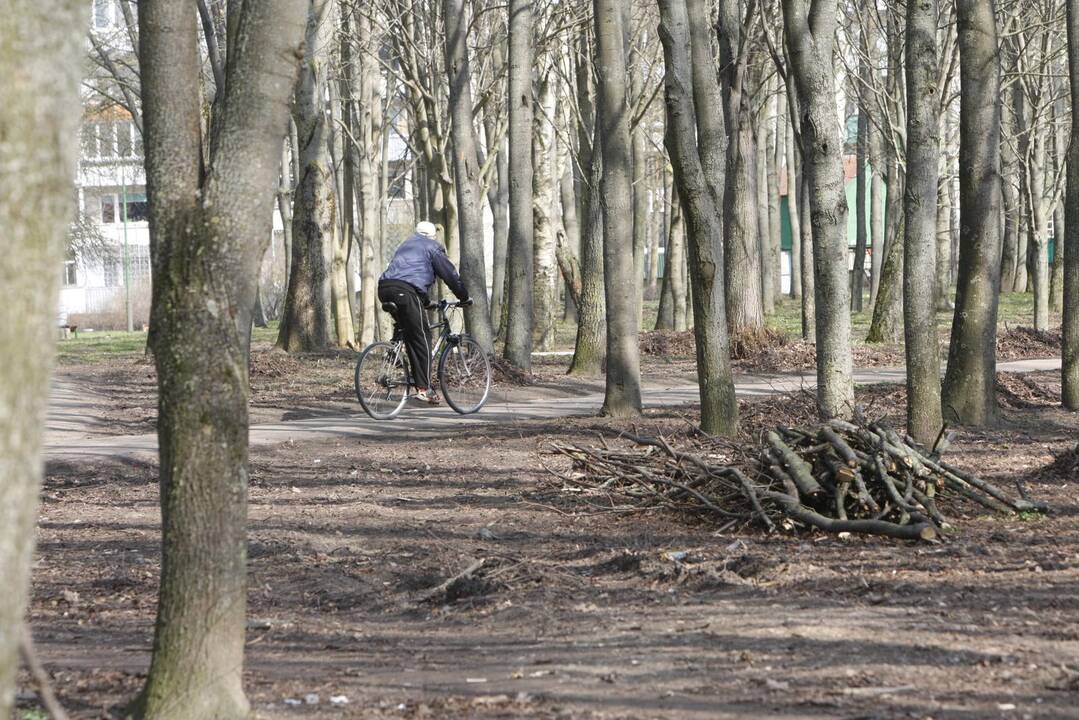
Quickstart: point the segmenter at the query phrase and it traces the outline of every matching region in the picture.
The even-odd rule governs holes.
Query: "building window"
[[[94,0],[93,10],[94,24],[95,29],[100,30],[107,30],[112,28],[115,23],[115,9],[113,0]]]
[[[117,218],[115,196],[111,195],[105,195],[101,197],[101,220],[102,224],[112,224],[116,222]]]
[[[106,287],[115,287],[120,285],[120,264],[110,260],[106,260],[103,265],[104,274],[104,283]]]
[[[126,218],[128,222],[148,222],[149,210],[148,202],[144,193],[132,193],[128,192],[126,196]],[[122,199],[120,204],[124,204]]]
[[[64,264],[62,282],[64,286],[74,286],[78,284],[77,262],[73,252],[69,252],[68,256]]]
[[[133,245],[129,247],[129,259],[131,276],[134,281],[149,279],[151,275],[151,267],[149,245]]]

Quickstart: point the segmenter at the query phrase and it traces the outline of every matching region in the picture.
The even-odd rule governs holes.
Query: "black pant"
[[[427,318],[425,310],[426,298],[414,287],[406,282],[395,280],[380,280],[378,287],[378,296],[382,303],[391,302],[397,304],[397,311],[394,319],[401,329],[408,352],[413,382],[417,388],[424,390],[431,387],[431,349]]]

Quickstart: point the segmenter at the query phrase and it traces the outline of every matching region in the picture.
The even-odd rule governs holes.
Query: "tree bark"
[[[903,200],[904,194],[902,188],[904,183],[894,153],[888,153],[889,159],[887,188],[888,192],[886,228],[886,240],[876,300],[874,304],[872,318],[866,341],[870,343],[898,343],[903,335],[903,306],[905,239]]]
[[[359,323],[360,327],[360,344],[365,347],[376,340],[379,335],[377,284],[383,261],[379,252],[381,224],[379,188],[380,164],[380,130],[382,109],[376,86],[379,71],[376,57],[377,49],[373,37],[370,17],[364,12],[356,12],[356,29],[357,67],[354,78],[357,83],[355,113],[358,136],[355,151],[357,171],[357,188],[359,197],[360,299]]]
[[[603,216],[600,201],[600,183],[602,175],[602,144],[601,129],[596,121],[592,82],[592,63],[587,30],[582,29],[577,52],[576,80],[579,114],[578,137],[578,156],[574,178],[582,228],[580,250],[582,277],[582,293],[578,307],[578,323],[573,357],[568,373],[572,375],[585,376],[598,375],[602,370],[606,349],[606,302],[604,293],[603,240]]]
[[[907,424],[909,434],[926,447],[932,447],[942,427],[940,396],[940,363],[935,311],[935,278],[927,269],[936,267],[940,135],[937,33],[939,14],[937,0],[908,0],[906,38],[907,120],[906,150],[907,166],[904,200],[905,225],[903,295],[908,401]]]
[[[497,153],[495,164],[495,175],[487,194],[492,216],[493,233],[491,322],[501,319],[503,305],[505,300],[508,233],[508,213],[509,179],[508,161],[505,142],[497,131],[492,113],[484,112],[484,124],[488,155]],[[504,328],[499,328],[500,333]]]
[[[801,206],[802,202],[800,191],[801,184],[798,171],[799,163],[796,155],[795,136],[793,122],[788,125],[785,141],[785,170],[787,179],[788,218],[791,231],[791,247],[790,296],[794,299],[800,299],[802,295],[802,253],[801,240],[802,236],[801,219]]]
[[[534,59],[533,38],[533,0],[509,0],[509,134],[509,168],[510,190],[509,231],[507,262],[507,322],[504,355],[509,362],[525,370],[531,370],[531,361],[533,324],[532,316],[533,258],[533,199],[532,134],[533,130],[532,69]]]
[[[994,0],[957,0],[958,40],[960,50],[961,102],[960,145],[960,202],[962,216],[958,283],[947,368],[942,396],[945,418],[952,421],[983,425],[993,422],[997,415],[995,387],[997,310],[1000,281],[1001,236],[1000,219],[1000,134],[1001,130],[1000,69]]]
[[[42,446],[56,334],[56,304],[64,244],[73,210],[71,190],[78,151],[79,92],[87,17],[87,4],[73,0],[47,2],[15,0],[0,21],[0,74],[5,80],[0,116],[5,191],[0,194],[0,225],[5,229],[4,250],[0,255],[0,284],[4,289],[4,301],[0,306],[0,340],[4,348],[4,360],[0,367],[0,532],[0,577],[4,578],[5,600],[0,605],[0,717],[13,718],[19,644],[27,605],[42,468]]]
[[[248,426],[248,362],[256,270],[270,239],[270,220],[280,151],[303,43],[307,1],[275,0],[230,8],[229,26],[235,28],[235,41],[229,43],[225,96],[208,165],[202,165],[198,79],[200,68],[196,15],[188,5],[167,0],[144,0],[138,4],[146,158],[154,282],[150,339],[158,376],[158,434],[163,538],[160,589],[152,659],[143,692],[132,711],[136,717],[160,720],[195,718],[246,718],[250,710],[242,689],[246,593],[246,513]]]
[[[558,267],[556,259],[556,225],[555,218],[557,190],[556,185],[560,176],[556,169],[555,132],[554,117],[557,93],[557,71],[551,67],[539,81],[537,87],[532,138],[533,158],[533,235],[534,239],[533,276],[533,318],[535,345],[539,350],[548,351],[554,348],[558,305]]]
[[[867,176],[869,122],[868,117],[868,103],[862,98],[858,108],[858,117],[856,147],[856,156],[857,172],[855,180],[856,184],[856,241],[852,277],[852,312],[863,312],[864,288],[864,271],[868,232],[867,204],[868,174]],[[860,84],[863,88],[862,94],[866,93],[870,78],[870,73],[867,55],[868,43],[862,40],[863,50],[859,64]]]
[[[1062,202],[1058,201],[1053,206],[1053,224],[1054,258],[1051,271],[1050,292],[1050,310],[1058,314],[1062,312],[1063,306],[1064,240],[1066,230],[1065,211]],[[1055,176],[1063,177],[1066,172],[1066,154],[1068,150],[1068,139],[1065,135],[1064,120],[1066,113],[1063,100],[1058,98],[1053,108],[1054,125],[1053,136],[1053,171]]]
[[[1002,111],[1002,127],[1004,139],[1001,151],[1002,170],[1001,175],[1003,215],[1004,225],[1002,243],[1002,278],[1001,283],[1003,292],[1011,293],[1016,291],[1017,276],[1020,264],[1026,261],[1019,256],[1019,233],[1020,199],[1019,184],[1020,168],[1018,156],[1013,145],[1016,129],[1014,102],[1010,102]],[[1021,92],[1018,81],[1005,97]]]
[[[870,263],[871,267],[870,296],[870,306],[875,307],[877,300],[884,257],[886,229],[885,211],[887,190],[883,171],[883,152],[881,146],[879,129],[869,128],[871,155],[874,166],[870,186],[870,226],[871,244]]]
[[[1066,223],[1064,239],[1063,316],[1062,333],[1063,337],[1062,360],[1062,400],[1064,407],[1070,410],[1079,410],[1079,123],[1073,122],[1071,128],[1071,141],[1068,152]],[[1079,0],[1067,0],[1067,37],[1071,98],[1079,98]]]
[[[689,272],[691,279],[698,375],[701,397],[701,427],[706,433],[730,436],[737,432],[738,412],[731,372],[723,276],[724,256],[716,188],[724,186],[712,182],[721,179],[706,173],[707,139],[701,125],[703,111],[715,106],[701,107],[718,95],[708,35],[692,29],[697,20],[707,16],[706,0],[659,0],[661,18],[660,35],[664,50],[665,68],[664,82],[667,118],[666,143],[673,166],[679,201],[687,222],[687,237],[690,248]],[[681,269],[673,267],[675,226],[672,222],[668,259],[673,277]]]
[[[771,198],[769,180],[769,130],[766,110],[762,109],[756,125],[756,147],[757,151],[755,160],[757,200],[758,250],[760,273],[762,308],[764,314],[769,316],[775,313],[774,273],[775,263],[772,254],[772,245],[773,229],[771,225],[771,210],[773,203]]]
[[[782,254],[781,250],[782,230],[780,211],[779,176],[780,157],[785,143],[785,101],[781,96],[776,99],[776,109],[774,127],[769,130],[767,148],[767,181],[769,209],[769,224],[770,230],[768,244],[772,283],[770,288],[766,288],[766,292],[771,292],[774,304],[782,299]]]
[[[482,196],[479,184],[479,158],[473,113],[470,65],[467,50],[467,30],[469,26],[463,0],[442,0],[446,25],[446,66],[449,85],[449,99],[453,160],[457,198],[460,245],[460,275],[474,304],[466,310],[465,317],[467,330],[486,353],[493,351],[493,332],[487,289],[484,247],[484,232],[481,203]]]
[[[293,205],[292,254],[291,272],[276,346],[290,352],[308,352],[324,350],[333,346],[336,332],[333,320],[331,279],[334,253],[333,249],[336,221],[336,209],[329,143],[330,130],[324,110],[323,94],[328,73],[326,52],[332,35],[332,0],[311,0],[306,36],[306,47],[312,50],[305,55],[292,109],[300,145],[296,186]]]
[[[790,50],[791,70],[795,80],[801,105],[804,164],[810,195],[815,285],[815,307],[817,354],[817,397],[820,414],[825,417],[847,416],[853,409],[852,359],[850,341],[850,292],[848,278],[847,210],[842,162],[843,143],[835,108],[835,76],[833,64],[837,9],[835,0],[783,0],[784,25]]]
[[[722,0],[719,5],[719,36],[722,96],[726,119],[726,134],[730,139],[730,143],[716,143],[726,149],[726,168],[720,168],[726,183],[722,198],[725,266],[725,285],[728,327],[731,333],[763,325],[760,254],[760,230],[758,226],[755,162],[756,154],[755,139],[752,125],[746,61],[741,36],[743,19],[740,0]],[[698,127],[707,128],[707,124],[702,124],[702,116],[715,116],[715,111],[702,102],[697,102]],[[703,27],[708,28],[707,16],[700,20],[691,16],[691,34],[700,34],[699,23],[703,21]],[[712,178],[709,159],[704,157],[706,177]],[[694,68],[701,66],[701,54],[694,53]]]
[[[619,0],[594,0],[595,20],[598,124],[601,128],[603,167],[601,204],[603,209],[603,262],[607,311],[607,353],[606,390],[602,413],[614,417],[634,417],[641,413],[637,296],[641,288],[633,279],[631,158],[629,108],[626,98],[626,57],[624,45],[624,17]]]

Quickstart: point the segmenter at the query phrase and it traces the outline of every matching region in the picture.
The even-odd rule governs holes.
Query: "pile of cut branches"
[[[1003,514],[1046,510],[1045,506],[1025,498],[1013,498],[998,487],[941,459],[952,435],[943,433],[931,451],[881,423],[862,420],[853,423],[836,419],[812,428],[779,427],[767,432],[760,446],[751,450],[717,438],[698,439],[690,450],[673,447],[667,439],[620,435],[632,444],[613,447],[605,441],[600,448],[561,443],[550,444],[551,451],[574,461],[572,474],[556,474],[568,490],[618,498],[619,505],[642,508],[660,507],[710,518],[727,526],[755,522],[770,530],[803,526],[836,533],[849,532],[916,540],[934,540],[952,528],[943,509],[961,497]]]

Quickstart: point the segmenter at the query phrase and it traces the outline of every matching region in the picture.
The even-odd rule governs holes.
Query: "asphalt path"
[[[367,417],[357,403],[352,413],[328,412],[305,418],[251,426],[249,438],[252,446],[267,446],[288,442],[305,442],[331,439],[370,440],[397,438],[404,432],[415,438],[442,437],[477,424],[509,425],[539,420],[597,414],[603,402],[602,391],[567,396],[516,400],[511,397],[493,397],[478,414],[462,417],[445,405],[437,407],[423,406],[410,401],[395,420],[377,421]],[[126,435],[108,434],[108,426],[94,413],[106,400],[81,384],[54,377],[45,434],[45,454],[48,459],[59,460],[93,457],[105,458],[154,459],[157,453],[157,439],[155,433]],[[815,374],[784,373],[771,375],[742,375],[735,378],[737,396],[744,398],[767,396],[816,386]],[[641,395],[646,408],[676,408],[697,403],[699,399],[697,384],[650,386],[646,382]],[[905,383],[905,370],[899,368],[857,370],[854,378],[855,384]],[[1058,359],[1027,360],[998,363],[997,371],[1030,372],[1059,369],[1062,361]]]

